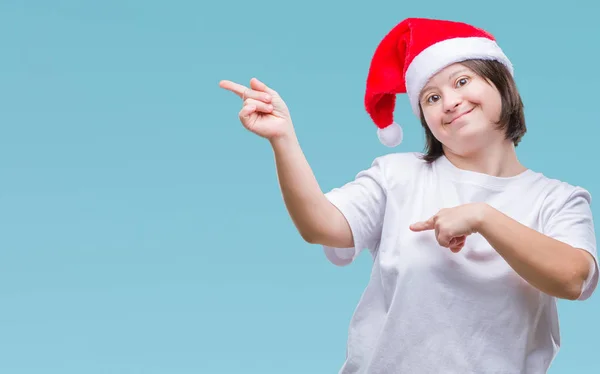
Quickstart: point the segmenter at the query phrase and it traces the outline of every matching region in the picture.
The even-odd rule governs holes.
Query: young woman
[[[365,107],[378,128],[379,139],[388,146],[399,145],[403,130],[392,118],[396,94],[406,92],[414,114],[421,119],[427,138],[426,153],[392,153],[377,158],[350,183],[323,194],[298,144],[290,114],[279,94],[255,78],[249,88],[226,80],[220,86],[239,95],[244,103],[238,117],[247,129],[269,140],[275,155],[277,170],[285,204],[303,239],[323,246],[327,259],[339,266],[350,264],[362,250],[368,250],[374,259],[371,279],[353,315],[349,331],[346,359],[340,373],[545,373],[561,344],[555,299],[584,300],[590,297],[598,281],[596,242],[589,193],[585,189],[546,177],[521,165],[514,149],[526,131],[521,100],[513,78],[513,66],[488,32],[463,23],[413,18],[402,21],[384,37],[375,52],[367,79]]]

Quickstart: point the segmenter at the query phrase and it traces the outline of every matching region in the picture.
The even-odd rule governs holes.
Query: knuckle
[[[253,105],[257,106],[258,103],[256,102],[257,101],[251,98],[246,98],[248,99],[244,100],[244,106]]]

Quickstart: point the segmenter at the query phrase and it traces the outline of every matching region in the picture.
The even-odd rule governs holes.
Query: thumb
[[[410,224],[410,229],[417,232],[426,230],[430,230],[434,229],[434,218],[432,217],[426,221],[423,221],[415,223],[411,225]]]

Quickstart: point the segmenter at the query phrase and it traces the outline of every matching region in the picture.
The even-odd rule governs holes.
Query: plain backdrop
[[[224,0],[220,2],[127,0],[83,1],[2,1],[0,10],[0,372],[13,374],[46,373],[335,373],[344,360],[348,323],[369,277],[371,259],[365,252],[354,264],[341,268],[328,263],[320,247],[303,243],[284,209],[268,142],[246,131],[237,120],[241,99],[217,86],[222,78],[246,84],[256,76],[280,92],[290,108],[300,141],[323,191],[346,183],[378,156],[389,152],[422,151],[424,136],[418,120],[410,112],[407,98],[399,95],[396,117],[404,126],[405,142],[394,150],[379,144],[374,127],[363,107],[364,85],[370,59],[379,40],[398,22],[407,17],[429,17],[466,21],[491,31],[515,65],[517,82],[526,106],[528,132],[517,151],[523,163],[534,170],[588,189],[594,197],[600,197],[599,146],[598,4],[590,0],[551,3],[456,1],[305,1],[297,2]],[[549,373],[598,373],[598,294],[586,302],[559,301],[563,345]],[[593,213],[600,218],[599,205],[592,201]]]

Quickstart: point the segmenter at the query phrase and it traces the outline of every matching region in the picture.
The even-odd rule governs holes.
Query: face
[[[499,120],[502,107],[501,97],[498,91],[492,83],[476,74],[465,66],[458,63],[447,67],[431,78],[425,86],[421,93],[420,102],[424,117],[432,133],[443,145],[446,150],[463,156],[467,156],[487,147],[492,143],[504,141],[504,134],[501,130],[497,130],[495,123]]]

